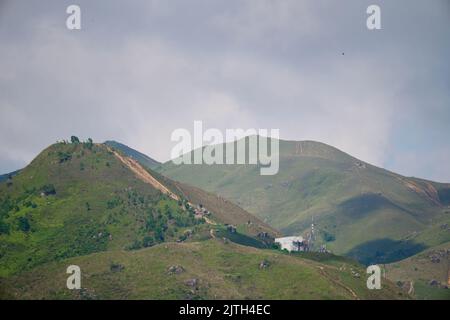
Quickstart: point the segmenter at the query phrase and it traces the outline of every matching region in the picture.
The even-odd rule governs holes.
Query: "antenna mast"
[[[314,221],[314,216],[312,216],[311,230],[310,234],[309,241],[310,250],[312,251],[313,247],[313,245],[315,238]]]

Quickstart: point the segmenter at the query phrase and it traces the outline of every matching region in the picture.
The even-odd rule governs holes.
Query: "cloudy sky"
[[[74,134],[84,139],[90,137],[99,142],[113,138],[162,161],[168,160],[174,143],[170,141],[171,132],[179,127],[193,130],[193,120],[203,120],[205,127],[226,128],[279,128],[282,139],[318,140],[335,146],[363,160],[403,174],[450,182],[450,0],[376,1],[227,0],[77,1],[82,11],[82,29],[73,31],[66,29],[66,9],[73,1],[10,1],[0,0],[0,174],[24,167],[43,147]],[[371,3],[381,6],[381,30],[369,31],[366,26],[366,9]]]

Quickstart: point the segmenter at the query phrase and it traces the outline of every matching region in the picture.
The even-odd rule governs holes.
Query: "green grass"
[[[398,262],[386,265],[386,271],[387,277],[395,283],[399,281],[404,282],[414,282],[414,287],[415,297],[419,299],[450,299],[450,289],[445,289],[441,287],[448,284],[450,260],[450,254],[445,252],[450,252],[450,242],[448,242],[434,247],[413,256]],[[429,282],[433,280],[439,282],[441,286],[431,286]],[[439,261],[432,261],[431,256],[439,256]]]
[[[164,243],[150,248],[129,252],[120,250],[96,253],[90,255],[47,264],[32,271],[4,280],[0,283],[0,298],[43,299],[355,299],[352,290],[359,299],[390,299],[407,298],[393,284],[386,282],[381,290],[368,290],[365,285],[365,279],[352,277],[350,267],[362,274],[363,269],[342,262],[339,268],[325,262],[318,262],[269,250],[264,250],[227,243],[217,239],[202,242],[180,243]],[[69,291],[65,286],[67,275],[64,270],[71,264],[80,266],[82,273],[82,290]],[[182,266],[185,271],[179,274],[168,274],[168,268],[174,265]],[[197,279],[198,285],[194,288],[185,284],[188,279]],[[120,265],[124,268],[120,271],[113,271],[111,265]],[[262,261],[267,261],[270,265],[262,270],[259,266]]]
[[[415,294],[419,299],[428,300],[450,300],[450,294],[449,289],[439,288],[435,288],[431,287],[428,283],[421,281],[417,281],[415,284]]]
[[[0,220],[2,227],[0,234],[0,276],[11,275],[49,261],[64,259],[110,249],[138,248],[159,243],[165,240],[177,240],[187,228],[194,228],[202,221],[197,221],[192,214],[182,209],[177,202],[163,195],[157,190],[139,180],[126,168],[102,145],[94,145],[91,149],[82,144],[61,144],[52,146],[44,151],[26,168],[13,178],[12,184],[0,184]],[[42,195],[44,186],[54,185],[57,194]]]

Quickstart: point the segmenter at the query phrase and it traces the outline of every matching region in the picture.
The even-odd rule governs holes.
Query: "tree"
[[[89,137],[86,143],[86,147],[91,150],[93,146],[93,140],[90,138]]]
[[[56,190],[53,184],[47,184],[42,187],[42,191],[46,196],[50,195],[54,195],[56,194]]]
[[[3,234],[9,234],[9,225],[4,222],[5,221],[0,220],[0,235]]]
[[[75,136],[71,136],[71,143],[76,144],[80,143],[80,142],[79,138]]]
[[[60,163],[64,163],[62,162],[69,161],[72,157],[72,155],[70,153],[66,152],[64,152],[58,151],[59,164]]]
[[[30,229],[30,225],[28,219],[25,217],[20,217],[18,221],[18,225],[20,230],[24,232],[28,232]]]

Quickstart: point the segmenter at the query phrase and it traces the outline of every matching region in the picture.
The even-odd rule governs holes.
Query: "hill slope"
[[[178,239],[187,228],[201,228],[201,221],[195,219],[193,214],[184,212],[177,202],[153,187],[139,179],[104,145],[70,144],[61,143],[52,146],[45,150],[24,169],[10,181],[0,184],[0,276],[10,275],[46,262],[117,248],[133,248],[152,245],[165,240]]]
[[[0,281],[0,298],[45,299],[391,299],[408,298],[390,282],[383,282],[382,290],[367,290],[364,277],[354,277],[351,271],[363,274],[364,270],[358,266],[332,256],[327,260],[320,262],[267,250],[261,250],[216,240],[198,242],[184,243],[166,243],[132,252],[120,251],[108,251],[70,259],[45,265],[23,274]],[[65,287],[67,278],[66,267],[75,264],[82,269],[82,290],[69,290]],[[260,267],[262,261],[265,265],[264,269]]]
[[[326,243],[328,248],[339,254],[346,254],[354,257],[365,263],[395,261],[414,254],[433,244],[438,244],[450,240],[450,233],[437,229],[439,234],[430,237],[424,233],[437,221],[444,223],[450,220],[449,199],[450,185],[404,177],[361,161],[333,147],[313,141],[286,141],[280,140],[280,169],[278,174],[273,176],[261,176],[257,165],[175,165],[171,162],[166,163],[156,170],[171,178],[217,194],[232,201],[288,235],[305,233],[309,231],[313,216],[319,235],[319,242]]]
[[[433,247],[406,259],[386,266],[386,273],[388,278],[397,283],[401,287],[407,288],[415,296],[420,299],[450,299],[450,242]]]
[[[168,187],[170,180],[158,176],[161,182],[134,160],[114,151],[105,145],[73,144],[58,143],[45,150],[17,175],[0,186],[0,276],[10,275],[46,262],[113,249],[136,249],[150,246],[165,241],[186,240],[188,234],[192,239],[203,234],[208,234],[210,227],[206,226],[205,219],[217,225],[235,224],[243,238],[255,236],[261,232],[267,232],[274,236],[277,232],[238,207],[230,204],[226,205],[215,197],[199,190],[192,192],[189,186],[177,187],[173,192],[169,189],[178,185],[173,183]],[[196,217],[194,207],[201,201],[210,212],[209,218]],[[183,194],[193,194],[192,200]]]

